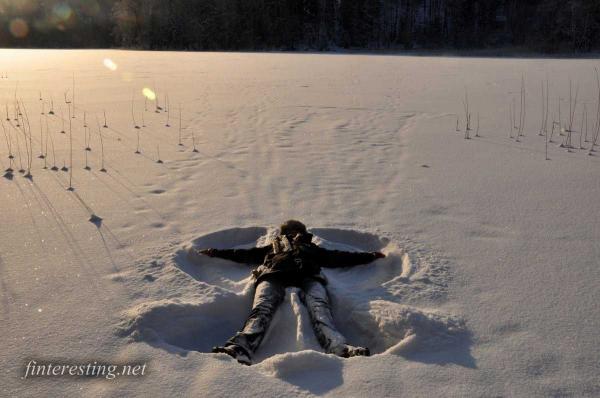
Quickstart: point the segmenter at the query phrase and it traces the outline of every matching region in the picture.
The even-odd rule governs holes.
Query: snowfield
[[[428,57],[327,54],[0,50],[0,115],[3,125],[0,147],[0,167],[15,169],[0,179],[0,386],[5,396],[172,396],[493,397],[600,397],[600,146],[592,147],[598,106],[597,60]],[[197,255],[193,249],[245,247],[270,243],[279,224],[292,217],[305,222],[320,246],[342,250],[383,251],[388,257],[354,268],[326,270],[336,321],[351,343],[371,347],[372,356],[343,359],[321,352],[297,288],[290,288],[250,368],[209,350],[239,329],[250,309],[253,292],[249,266]],[[147,363],[147,374],[137,377],[23,377],[28,361],[62,363]],[[470,139],[465,139],[465,91],[471,115]],[[547,108],[547,133],[539,136]],[[548,82],[548,107],[542,92]]]

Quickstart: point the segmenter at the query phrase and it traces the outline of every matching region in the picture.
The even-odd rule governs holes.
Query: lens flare
[[[15,18],[10,22],[9,29],[12,35],[17,38],[23,38],[27,36],[29,32],[29,27],[26,21],[20,18]]]
[[[144,88],[142,91],[143,95],[150,100],[152,100],[152,101],[156,99],[156,95],[154,91],[149,88]]]
[[[72,15],[73,12],[71,8],[68,4],[64,3],[57,3],[53,8],[53,15],[60,20],[65,21],[69,19]]]
[[[117,64],[110,59],[109,58],[105,58],[103,61],[104,66],[110,70],[113,71],[117,70],[118,67]]]

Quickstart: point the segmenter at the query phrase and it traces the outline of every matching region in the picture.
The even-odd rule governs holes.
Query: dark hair
[[[287,235],[292,233],[293,232],[307,233],[307,230],[305,225],[301,222],[297,220],[291,220],[284,222],[280,227],[280,231],[281,235]]]

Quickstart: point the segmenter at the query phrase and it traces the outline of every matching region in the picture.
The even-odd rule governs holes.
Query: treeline
[[[0,0],[0,45],[6,47],[118,47],[150,49],[227,50],[334,50],[339,48],[379,50],[386,49],[470,49],[516,47],[545,52],[587,52],[600,50],[600,1],[596,0],[344,0],[18,0]]]
[[[116,43],[124,46],[152,49],[174,48],[207,50],[228,49],[279,49],[286,50],[309,49],[323,50],[339,48],[370,49],[449,48],[453,49],[492,48],[517,46],[539,51],[584,52],[600,48],[600,1],[596,0],[364,0],[118,0],[114,6]]]

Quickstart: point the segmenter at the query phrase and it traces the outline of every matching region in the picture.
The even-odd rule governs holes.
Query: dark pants
[[[285,284],[272,280],[263,280],[256,287],[252,311],[246,321],[242,330],[238,332],[228,341],[226,345],[237,345],[243,347],[252,356],[260,344],[267,330],[277,308],[285,298]],[[303,292],[301,296],[308,310],[315,334],[321,346],[329,353],[336,347],[346,343],[344,336],[337,330],[334,324],[326,288],[321,282],[313,279],[306,279],[299,285]]]

